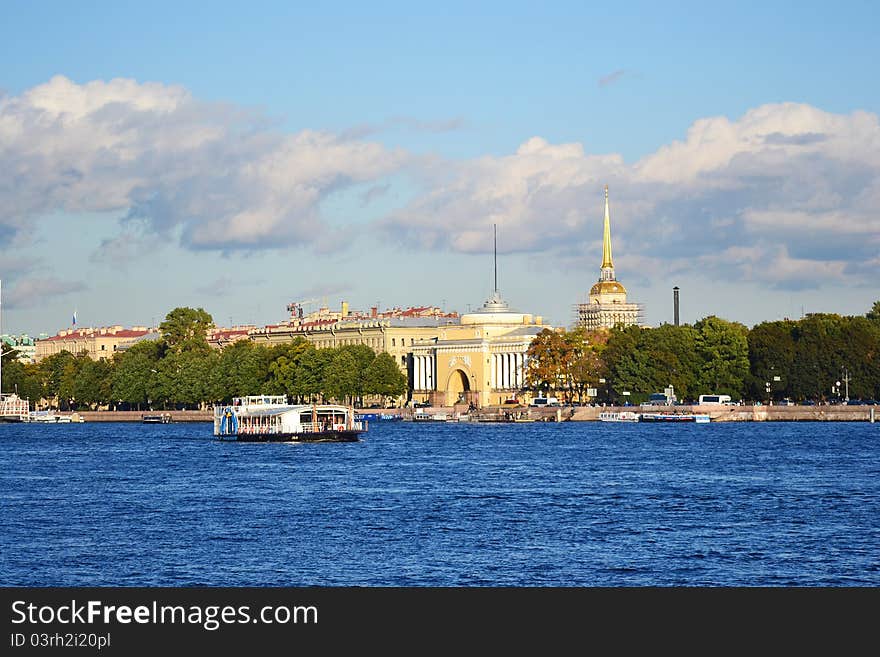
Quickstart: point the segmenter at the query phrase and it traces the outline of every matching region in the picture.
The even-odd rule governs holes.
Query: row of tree
[[[177,408],[197,408],[213,403],[229,402],[233,397],[262,394],[286,394],[293,400],[359,402],[367,396],[392,399],[407,392],[406,377],[388,353],[377,354],[365,345],[350,345],[329,349],[317,349],[304,339],[269,347],[242,340],[217,351],[207,343],[207,329],[213,324],[211,316],[202,309],[178,308],[170,312],[160,327],[160,339],[138,342],[107,360],[94,361],[84,352],[76,355],[66,351],[47,357],[37,364],[23,364],[16,361],[12,353],[4,353],[2,389],[34,401],[43,400],[64,410],[104,407],[124,409]]]
[[[578,329],[563,332],[543,331],[529,348],[530,364],[527,373],[527,385],[535,390],[552,391],[570,400],[583,399],[590,388],[595,388],[601,401],[623,402],[625,390],[635,404],[672,385],[679,400],[696,400],[700,394],[727,394],[738,400],[836,400],[847,395],[854,399],[880,399],[880,301],[864,316],[841,316],[833,314],[814,314],[797,321],[790,320],[761,323],[752,328],[711,315],[691,325],[676,326],[666,324],[656,328],[629,327],[591,333]]]
[[[530,346],[526,385],[531,390],[584,401],[593,388],[601,401],[616,403],[628,398],[635,404],[672,385],[679,400],[695,400],[700,394],[728,394],[734,399],[761,400],[828,400],[847,395],[856,399],[880,399],[880,305],[878,301],[866,316],[811,315],[801,319],[761,323],[751,328],[710,315],[692,325],[643,328],[633,326],[598,332],[544,330]],[[231,401],[232,397],[261,394],[286,394],[294,400],[360,402],[367,396],[391,400],[407,392],[407,379],[389,353],[377,354],[363,344],[318,350],[304,339],[269,347],[242,340],[218,351],[209,345],[206,337],[213,318],[202,309],[178,308],[170,312],[160,327],[160,340],[138,342],[108,360],[93,361],[84,353],[61,352],[34,364],[19,364],[11,351],[3,354],[2,389],[33,400],[47,400],[65,410],[81,408],[190,408]]]

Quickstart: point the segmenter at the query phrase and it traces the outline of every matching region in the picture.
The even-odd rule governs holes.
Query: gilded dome
[[[590,291],[590,296],[594,296],[610,294],[626,294],[626,290],[624,286],[617,281],[599,281],[593,285]]]

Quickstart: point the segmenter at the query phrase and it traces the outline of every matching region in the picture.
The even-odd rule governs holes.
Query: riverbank
[[[653,411],[669,411],[674,409],[674,412],[708,414],[712,422],[762,422],[767,421],[782,422],[817,421],[869,422],[873,411],[875,420],[880,420],[880,408],[873,406],[826,405],[818,406],[740,406],[690,405],[692,406],[652,407]],[[598,420],[599,413],[603,411],[631,411],[640,412],[640,407],[577,407],[571,420],[578,421]]]
[[[871,422],[872,408],[875,420],[880,423],[880,407],[872,406],[825,405],[819,406],[739,406],[694,405],[673,407],[676,412],[692,412],[709,415],[712,422],[751,422],[775,421],[784,422],[813,421]],[[598,421],[602,411],[640,411],[640,407],[588,407],[536,408],[529,409],[530,416],[536,419],[559,419],[563,421]],[[154,415],[159,412],[139,411],[85,411],[79,414],[88,422],[141,422],[144,415]],[[191,410],[179,411],[160,411],[170,415],[172,422],[213,422],[212,412]],[[412,409],[357,409],[356,413],[412,416]],[[451,406],[419,409],[427,413],[452,415],[454,410]],[[653,407],[653,410],[672,410],[668,407]]]

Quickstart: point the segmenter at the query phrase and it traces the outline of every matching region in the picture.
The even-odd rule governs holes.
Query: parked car
[[[810,406],[814,406],[816,405],[816,401],[812,400],[805,400],[801,402],[800,401],[800,405]]]
[[[531,400],[530,406],[535,407],[556,407],[560,406],[559,400],[555,397],[538,397]]]

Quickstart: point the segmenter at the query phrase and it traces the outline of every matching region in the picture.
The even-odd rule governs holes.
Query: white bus
[[[700,395],[698,402],[700,405],[707,404],[730,404],[732,403],[730,395]]]

